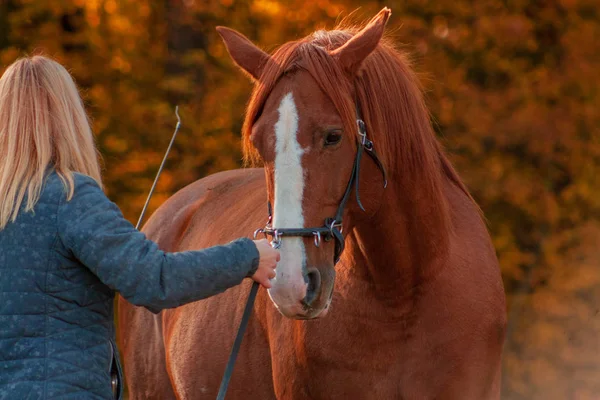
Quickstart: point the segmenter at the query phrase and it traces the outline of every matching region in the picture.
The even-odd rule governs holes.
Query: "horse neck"
[[[420,193],[405,193],[402,184],[388,186],[383,193],[378,211],[371,215],[367,213],[354,213],[352,220],[352,231],[346,239],[349,265],[347,278],[361,283],[366,290],[377,291],[376,296],[387,301],[407,296],[425,281],[437,273],[447,258],[449,237],[446,227],[441,225],[439,212],[434,205],[424,201]]]

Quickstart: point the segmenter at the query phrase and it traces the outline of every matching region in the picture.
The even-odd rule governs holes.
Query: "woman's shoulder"
[[[71,196],[69,194],[70,190],[69,185],[65,185],[65,181],[56,171],[51,170],[46,179],[43,192],[47,195],[56,198],[60,198],[61,202],[69,202],[75,198],[82,196],[105,196],[99,184],[94,179],[87,175],[81,173],[75,172],[72,173],[73,185],[73,192]]]
[[[107,214],[111,215],[115,214],[117,209],[106,195],[96,180],[84,174],[78,173],[73,173],[73,190],[71,195],[69,195],[69,188],[65,187],[60,176],[58,174],[52,177],[53,181],[58,181],[62,191],[58,210],[58,218],[61,229],[65,227],[65,224],[72,224],[75,220],[79,224],[86,225],[81,222],[87,215],[91,217],[100,214]],[[85,226],[80,226],[76,228],[85,228]]]

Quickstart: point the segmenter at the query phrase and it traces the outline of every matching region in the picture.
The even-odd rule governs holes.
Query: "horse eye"
[[[337,144],[341,141],[342,137],[341,131],[339,130],[335,130],[327,133],[325,139],[325,146],[332,146]]]

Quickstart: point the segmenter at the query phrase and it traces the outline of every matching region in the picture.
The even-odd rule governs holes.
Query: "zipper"
[[[110,350],[111,358],[109,369],[109,373],[111,384],[112,393],[115,400],[121,400],[123,395],[123,377],[120,362],[118,355],[118,351],[115,343],[111,340],[109,340],[110,346]]]

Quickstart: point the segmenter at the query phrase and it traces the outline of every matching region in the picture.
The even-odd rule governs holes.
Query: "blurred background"
[[[504,358],[503,399],[600,399],[600,187],[597,176],[600,171],[600,7],[598,0],[427,0],[352,1],[332,0],[245,0],[0,0],[0,71],[20,56],[42,52],[57,59],[71,71],[82,91],[103,158],[106,192],[135,223],[176,123],[173,107],[180,105],[183,126],[151,204],[151,212],[178,189],[208,174],[241,166],[240,129],[252,84],[233,66],[214,28],[219,24],[235,28],[267,50],[321,28],[331,28],[350,13],[356,22],[369,18],[386,5],[394,11],[387,30],[401,48],[410,53],[424,86],[434,125],[458,171],[485,212],[501,265],[508,299],[509,325]]]

